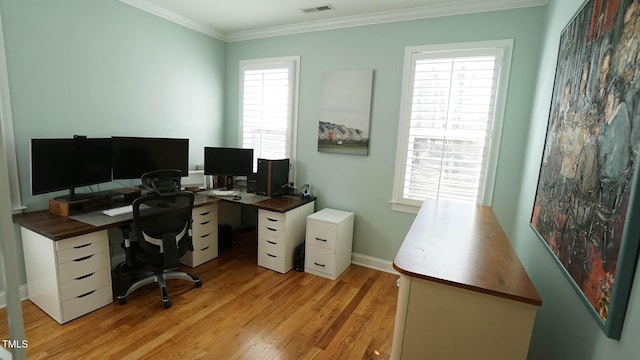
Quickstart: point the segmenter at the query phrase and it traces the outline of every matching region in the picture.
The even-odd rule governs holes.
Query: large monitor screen
[[[76,139],[66,138],[50,139],[31,139],[31,187],[33,195],[41,194],[61,190],[69,190],[73,194],[74,188],[84,186],[107,182],[111,182],[112,144],[111,138]]]
[[[188,176],[189,154],[189,139],[171,138],[129,137],[113,137],[113,179],[140,179],[143,174],[151,171],[165,169],[176,169],[181,171],[183,176]]]
[[[234,148],[214,147],[205,147],[204,160],[204,175],[211,175],[236,176],[247,176],[253,174],[253,149]]]

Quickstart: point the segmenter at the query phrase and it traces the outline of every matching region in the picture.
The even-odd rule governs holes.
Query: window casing
[[[404,72],[393,190],[391,203],[394,210],[416,213],[425,199],[444,199],[489,205],[492,199],[511,54],[513,40],[492,41],[429,46],[406,47],[405,52]]]
[[[296,57],[275,58],[240,61],[240,122],[239,141],[241,148],[254,148],[254,171],[257,171],[257,158],[274,159],[281,159],[288,158],[293,165],[295,161],[295,141],[297,114],[297,105],[300,58]],[[295,178],[292,170],[291,176]]]

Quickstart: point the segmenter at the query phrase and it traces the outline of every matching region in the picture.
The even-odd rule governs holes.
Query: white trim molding
[[[548,0],[495,0],[473,1],[450,1],[446,3],[400,10],[389,11],[353,16],[347,16],[325,20],[313,21],[289,25],[268,27],[234,32],[226,32],[209,24],[204,24],[191,20],[155,5],[149,1],[143,0],[121,0],[119,1],[196,31],[226,42],[233,42],[319,31],[376,24],[450,16],[530,7],[543,6],[547,4]]]
[[[20,285],[19,288],[20,300],[23,301],[28,299],[28,285],[24,284],[26,285]],[[0,309],[4,308],[7,306],[6,297],[6,292],[4,291],[0,291]]]
[[[393,263],[390,261],[361,254],[357,253],[352,253],[352,264],[358,265],[385,272],[400,275],[393,267]]]

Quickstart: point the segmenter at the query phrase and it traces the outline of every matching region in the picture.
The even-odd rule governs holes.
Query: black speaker
[[[246,192],[249,193],[256,193],[256,174],[252,174],[252,175],[247,176],[247,187]]]
[[[294,249],[294,269],[295,271],[304,272],[305,254],[305,244],[303,243],[299,245]]]
[[[268,196],[272,197],[284,194],[283,186],[288,184],[289,170],[289,159],[274,160],[262,159],[258,159],[256,183],[256,193],[260,195]]]

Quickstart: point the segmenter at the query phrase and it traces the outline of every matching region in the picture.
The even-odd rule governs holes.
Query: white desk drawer
[[[75,248],[80,249],[84,247],[89,244],[96,243],[106,245],[108,241],[108,236],[106,230],[98,232],[91,233],[57,241],[55,241],[56,250],[59,251]]]
[[[192,241],[194,249],[202,249],[209,246],[214,246],[214,244],[217,248],[217,232],[213,233],[209,233],[204,235],[202,235],[199,237],[192,237]]]
[[[201,224],[197,224],[194,222],[192,226],[192,237],[194,238],[198,237],[202,237],[209,234],[216,233],[217,233],[218,229],[218,226],[217,221],[212,221],[206,220],[208,221],[205,221]]]
[[[285,231],[259,225],[258,232],[258,239],[261,240],[269,240],[277,243],[281,243],[283,240],[284,236],[284,232]]]
[[[265,252],[258,252],[258,265],[278,272],[283,273],[285,272],[284,267],[285,262],[283,257],[274,254],[270,254]]]
[[[267,217],[259,217],[258,221],[258,225],[261,227],[277,230],[283,230],[284,228],[285,221],[284,220],[280,220]]]
[[[267,210],[261,209],[260,208],[258,214],[259,218],[263,218],[268,220],[272,222],[277,221],[284,221],[285,219],[285,213],[275,212]]]
[[[195,267],[218,257],[218,249],[216,244],[215,246],[211,245],[201,249],[196,248],[193,252],[188,250],[180,259],[181,263],[191,267]]]
[[[320,221],[308,220],[307,223],[307,234],[306,239],[309,245],[318,246],[329,249],[336,250],[336,236],[337,232],[335,224],[328,223]]]
[[[258,239],[258,251],[263,252],[281,257],[285,256],[284,255],[284,244],[281,242],[277,242],[272,240],[266,239]]]
[[[101,270],[110,268],[109,257],[107,252],[96,253],[85,257],[67,262],[59,265],[58,267],[60,283],[73,279],[76,279],[81,277]]]
[[[82,278],[69,280],[61,284],[61,298],[63,302],[70,299],[90,292],[99,288],[111,285],[110,280],[109,269],[105,269],[94,273],[91,273]]]
[[[213,219],[217,219],[217,204],[213,204],[215,205],[211,205],[200,207],[193,208],[192,215],[194,222],[200,221],[202,219],[206,218]]]
[[[104,286],[106,287],[99,288],[91,292],[86,293],[70,299],[62,303],[62,322],[66,322],[88,313],[101,307],[112,303],[112,291],[111,286]]]
[[[89,242],[84,244],[73,247],[57,252],[57,263],[60,264],[79,259],[101,252],[104,252],[105,250],[104,242]]]
[[[333,276],[335,275],[335,253],[331,250],[324,248],[309,246],[307,246],[308,251],[305,252],[305,270],[311,270]]]

